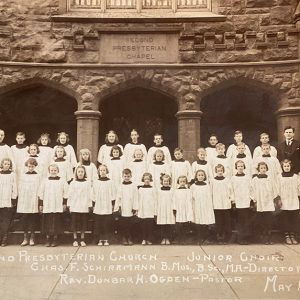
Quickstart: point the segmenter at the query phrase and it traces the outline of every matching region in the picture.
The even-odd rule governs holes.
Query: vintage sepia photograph
[[[300,299],[300,0],[0,0],[0,300],[173,300],[214,299]]]

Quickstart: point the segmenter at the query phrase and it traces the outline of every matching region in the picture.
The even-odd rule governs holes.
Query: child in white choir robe
[[[229,178],[224,176],[225,167],[221,164],[218,164],[215,168],[216,175],[211,181],[212,190],[213,204],[215,216],[217,236],[217,240],[219,244],[227,244],[231,237],[231,210],[233,202],[233,191],[231,182]]]
[[[27,155],[27,156],[24,162],[30,158],[34,158],[37,161],[38,165],[36,168],[36,172],[37,172],[44,178],[46,178],[48,173],[48,171],[47,167],[42,159],[39,154],[40,154],[39,146],[36,144],[30,144],[28,148]],[[24,164],[22,172],[26,171],[25,164]]]
[[[30,158],[24,163],[27,168],[27,172],[22,173],[19,183],[18,188],[18,194],[17,213],[22,213],[22,218],[24,234],[24,239],[20,246],[25,246],[29,244],[31,246],[35,246],[35,231],[36,231],[39,219],[38,196],[41,180],[41,174],[38,174],[35,170],[38,164],[35,158]]]
[[[137,213],[137,216],[141,219],[140,225],[141,227],[142,245],[152,245],[152,234],[154,227],[154,218],[157,214],[156,205],[157,190],[150,184],[153,180],[151,174],[147,172],[143,174],[142,179],[143,185],[138,187],[138,200],[134,209]]]
[[[281,201],[281,213],[280,217],[281,223],[281,228],[285,235],[285,244],[299,244],[295,237],[295,232],[298,226],[299,203],[300,189],[300,180],[299,175],[295,174],[291,171],[291,161],[287,159],[284,159],[281,164],[283,171],[278,177],[278,184],[279,194]]]
[[[269,139],[269,134],[265,133],[261,133],[260,135],[260,139],[261,145],[257,146],[254,150],[253,154],[253,158],[254,160],[258,157],[262,156],[262,146],[268,144],[269,144],[270,138]],[[277,157],[277,151],[275,147],[273,146],[271,146],[270,153],[271,156],[276,157]]]
[[[192,199],[192,195],[191,191],[188,187],[188,180],[187,176],[179,176],[177,180],[177,187],[174,191],[173,196],[173,211],[175,215],[176,225],[176,238],[179,244],[184,244],[186,235],[189,227],[189,223],[192,222],[193,218]]]
[[[70,162],[70,163],[73,170],[77,165],[77,160],[76,156],[75,151],[72,145],[69,144],[70,141],[69,136],[68,134],[64,132],[63,132],[58,133],[57,141],[56,139],[57,144],[54,148],[54,152],[55,152],[57,147],[60,146],[61,146],[65,149],[66,155],[66,160]]]
[[[246,173],[246,167],[245,162],[241,160],[236,160],[234,169],[236,170],[234,174],[231,179],[233,190],[233,198],[235,202],[236,211],[237,215],[237,231],[238,243],[244,245],[248,244],[248,239],[250,235],[250,227],[249,229],[250,221],[250,212],[251,200],[250,196],[251,190],[251,181],[252,175]]]
[[[177,147],[174,151],[174,155],[175,159],[171,162],[171,168],[170,166],[172,182],[172,187],[175,188],[177,187],[178,178],[181,176],[186,176],[189,183],[193,177],[192,174],[192,170],[191,166],[189,162],[183,158],[183,150]]]
[[[79,152],[80,157],[79,158],[79,162],[77,165],[77,166],[81,165],[85,167],[86,175],[86,180],[90,182],[91,186],[94,184],[92,183],[98,179],[98,172],[96,167],[94,163],[91,162],[91,151],[88,149],[81,149]]]
[[[25,143],[26,139],[25,133],[21,132],[17,132],[16,135],[16,141],[17,143],[15,145],[11,146],[11,149],[15,165],[15,169],[17,181],[19,180],[21,174],[24,169],[24,164],[26,160],[27,158],[28,160],[28,147]]]
[[[155,151],[153,155],[154,161],[153,159],[149,166],[148,164],[148,169],[149,173],[151,173],[153,177],[153,184],[155,188],[159,189],[161,185],[161,175],[164,174],[170,174],[170,166],[167,162],[166,164],[164,153],[162,150],[159,149]]]
[[[63,224],[62,219],[62,213],[66,210],[67,204],[68,190],[68,186],[67,182],[58,176],[59,170],[57,165],[52,164],[48,167],[49,173],[49,177],[44,179],[41,184],[39,194],[39,210],[42,214],[42,231],[46,236],[46,247],[56,247],[58,244],[58,235],[64,232]]]
[[[111,130],[106,134],[105,140],[105,144],[100,147],[98,154],[98,159],[97,159],[100,164],[104,164],[107,165],[111,158],[111,151],[113,146],[118,146],[121,150],[123,153],[123,146],[120,145],[118,136],[115,131]]]
[[[99,241],[97,246],[109,246],[109,235],[111,232],[112,215],[114,208],[116,197],[113,182],[108,176],[109,172],[107,166],[101,164],[98,169],[99,175],[99,179],[94,182],[93,189],[93,201],[94,211],[93,209],[94,217],[94,232],[95,236]]]
[[[253,169],[253,174],[257,174],[258,171],[257,170],[255,167],[257,166],[259,162],[264,162],[268,165],[268,169],[267,174],[273,181],[276,181],[278,177],[279,174],[281,174],[281,167],[278,159],[277,158],[270,155],[270,151],[271,149],[269,144],[267,144],[262,146],[262,155],[257,157],[254,161],[253,164],[254,168]]]
[[[134,159],[134,153],[136,149],[140,149],[141,150],[143,154],[142,159],[146,161],[145,162],[147,161],[147,151],[145,145],[138,142],[139,136],[137,130],[133,129],[131,132],[130,136],[131,138],[131,142],[126,144],[124,148],[124,152],[123,153],[125,166],[126,168],[130,168],[130,161],[131,163]]]
[[[230,178],[232,173],[231,168],[231,159],[226,156],[225,155],[225,145],[221,143],[218,143],[216,146],[217,156],[211,159],[210,166],[211,164],[210,173],[210,177],[213,178],[217,175],[216,172],[216,166],[220,164],[224,166],[224,177],[226,177]]]
[[[247,156],[245,152],[246,150],[245,144],[242,142],[237,145],[237,155],[232,158],[231,164],[232,176],[233,176],[237,173],[236,164],[237,161],[243,161],[245,167],[243,172],[248,176],[252,176],[252,164],[253,162],[251,157]]]
[[[85,233],[87,229],[88,219],[89,214],[92,210],[93,202],[92,204],[93,199],[92,188],[90,182],[86,178],[86,171],[85,166],[81,165],[75,168],[75,176],[74,180],[70,183],[68,195],[67,205],[69,208],[71,215],[71,229],[73,233],[73,246],[78,247],[79,245],[84,247],[86,246],[85,237]],[[79,242],[78,235],[78,231],[80,234],[80,240]]]
[[[12,151],[10,147],[6,144],[3,141],[5,137],[5,133],[4,130],[0,129],[0,161],[4,158],[9,158],[12,162],[13,166],[13,170],[15,170],[15,164]]]
[[[57,146],[54,153],[54,160],[51,162],[57,164],[59,168],[59,174],[58,176],[65,180],[69,183],[72,180],[73,176],[73,170],[70,162],[66,158],[66,152],[64,147],[62,146]]]
[[[107,165],[109,172],[109,177],[112,181],[114,186],[115,192],[117,191],[122,181],[122,172],[124,168],[124,163],[122,155],[123,155],[122,150],[119,146],[113,146],[111,149],[110,157],[108,161],[107,160]]]
[[[43,163],[46,167],[47,171],[49,166],[53,160],[54,156],[54,151],[52,147],[50,147],[51,142],[50,135],[47,133],[42,133],[37,141],[37,143],[39,147],[40,152],[39,155]]]
[[[278,196],[278,190],[276,186],[277,182],[274,181],[271,177],[267,175],[268,165],[264,162],[259,162],[257,168],[258,174],[252,178],[251,193],[251,197],[255,204],[257,212],[257,222],[259,226],[260,236],[263,243],[268,244],[272,244],[272,239],[271,232],[273,220],[273,213],[275,210],[275,202]],[[277,205],[280,206],[280,203]]]
[[[155,134],[154,137],[154,146],[150,147],[149,151],[148,149],[147,160],[147,164],[150,165],[155,161],[154,159],[154,155],[157,150],[159,150],[163,151],[165,163],[168,164],[170,164],[172,159],[171,160],[171,155],[168,147],[164,145],[163,144],[163,136],[160,134]]]
[[[123,245],[133,245],[132,238],[132,234],[133,216],[135,212],[133,207],[137,207],[138,195],[138,191],[136,187],[131,180],[132,176],[131,170],[125,168],[122,172],[123,177],[123,181],[120,185],[117,192],[116,198],[116,202],[114,211],[119,211],[121,216],[120,221],[120,232],[122,239]]]
[[[16,207],[17,189],[16,176],[12,169],[12,162],[9,158],[5,158],[1,160],[0,167],[0,189],[1,193],[0,198],[0,243],[2,247],[7,246],[7,241],[9,229],[13,217],[14,211],[13,207]]]
[[[219,142],[218,143],[218,138],[216,134],[211,134],[209,138],[208,143],[209,144],[206,148],[207,160],[209,164],[211,160],[218,155],[216,150],[216,146]]]
[[[195,176],[194,182],[190,187],[192,195],[193,217],[193,223],[196,224],[197,230],[198,243],[201,244],[205,242],[209,236],[209,230],[208,225],[215,224],[215,219],[213,205],[211,188],[209,183],[208,183],[206,174],[204,170],[200,169],[196,171]]]
[[[198,170],[202,170],[205,171],[207,181],[209,181],[210,173],[211,175],[210,165],[206,159],[206,152],[205,148],[201,147],[197,149],[197,160],[192,163],[192,170],[193,178],[195,178],[196,173]]]
[[[166,174],[161,176],[161,188],[157,190],[157,218],[156,223],[160,226],[161,238],[161,245],[170,245],[171,243],[172,233],[175,222],[175,217],[173,209],[173,195],[174,191],[171,187],[172,181],[171,176]]]
[[[240,131],[235,131],[234,136],[235,143],[230,145],[227,150],[226,156],[230,159],[231,159],[237,155],[237,148],[236,148],[239,143],[243,142],[243,133]],[[252,158],[251,153],[249,148],[245,143],[245,152],[246,156]]]
[[[130,163],[129,161],[128,167],[132,172],[132,182],[137,186],[141,185],[143,184],[142,179],[143,175],[147,170],[146,160],[143,159],[143,153],[142,149],[138,148],[134,150],[133,157],[133,159]]]

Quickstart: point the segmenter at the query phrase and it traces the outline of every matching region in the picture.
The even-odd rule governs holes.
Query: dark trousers
[[[238,237],[239,240],[243,240],[249,237],[250,235],[250,209],[248,208],[237,208],[236,211],[237,216],[237,220],[236,229],[237,229]]]
[[[172,236],[172,229],[174,225],[168,224],[164,224],[166,225],[159,225],[160,231],[161,239],[168,239],[170,240]]]
[[[195,225],[195,230],[197,235],[197,239],[198,241],[202,241],[206,240],[209,236],[209,230],[208,225],[196,224]]]
[[[189,223],[187,222],[182,222],[184,223],[178,222],[176,222],[176,240],[177,238],[178,242],[182,242],[185,241],[186,238],[189,230]]]
[[[87,230],[88,218],[89,214],[87,213],[82,213],[72,212],[71,215],[71,226],[72,232],[84,232]]]
[[[131,234],[132,228],[132,224],[133,222],[132,217],[121,217],[120,220],[120,232],[122,237],[128,239],[132,239],[132,232]]]
[[[217,235],[226,239],[229,239],[231,236],[231,210],[229,209],[216,209],[214,210],[215,216],[215,218]]]
[[[102,240],[107,240],[109,237],[111,230],[111,225],[112,215],[100,215],[94,214],[94,233],[96,237]]]
[[[22,220],[24,233],[33,232],[37,230],[37,226],[39,222],[39,214],[37,213],[23,213],[22,216]]]
[[[270,234],[271,234],[272,227],[273,223],[273,212],[271,211],[266,211],[262,212],[257,212],[257,222],[259,230],[259,233],[263,235]]]
[[[299,224],[298,219],[299,210],[282,210],[280,216],[280,221],[281,227],[283,232],[289,234],[297,232]]]
[[[7,235],[9,230],[14,213],[14,208],[0,208],[0,237],[4,235]]]
[[[145,218],[141,219],[141,226],[142,240],[151,241],[153,236],[154,222],[154,218]]]

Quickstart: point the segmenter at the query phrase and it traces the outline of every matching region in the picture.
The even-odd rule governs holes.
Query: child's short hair
[[[34,165],[35,167],[39,165],[38,164],[37,160],[33,158],[28,158],[30,159],[26,160],[25,165],[27,167],[30,165]]]
[[[244,146],[245,148],[245,143],[243,142],[238,142],[237,145],[237,147],[242,146]]]
[[[11,164],[10,165],[9,171],[12,171],[12,160],[9,158],[3,158],[0,163],[0,169],[3,169],[3,165],[5,161],[7,161]]]
[[[112,133],[113,134],[115,135],[115,143],[118,143],[119,141],[119,140],[118,136],[116,132],[112,130],[108,130],[110,131],[106,134],[105,139],[105,143],[106,143],[110,142],[108,140],[108,135]]]
[[[243,134],[242,131],[238,130],[237,129],[234,133],[234,135]]]
[[[104,167],[106,170],[106,174],[109,174],[109,170],[107,166],[104,164],[100,164],[98,168],[98,174],[99,172],[101,167]]]
[[[159,153],[163,154],[162,155],[162,161],[166,160],[165,159],[165,154],[164,153],[161,149],[157,149],[154,153],[153,158],[155,162],[156,160],[156,155]]]
[[[197,154],[201,151],[205,153],[206,155],[206,151],[204,147],[199,147],[197,150]]]
[[[268,136],[269,138],[269,134],[265,132],[264,132],[260,134],[260,138],[264,136]]]
[[[136,131],[138,130],[133,128],[130,132],[130,134],[134,132],[135,132],[139,135],[138,131]]]
[[[56,153],[58,149],[62,149],[63,151],[63,156],[65,157],[67,155],[66,151],[64,147],[59,145],[60,146],[56,146],[54,156],[57,157],[57,154]]]
[[[177,152],[183,153],[183,150],[180,148],[178,147],[174,149],[174,153]]]
[[[59,173],[59,169],[58,165],[53,163],[54,164],[50,164],[48,167],[48,170],[49,172],[51,167],[56,168]]]
[[[113,146],[112,147],[110,152],[110,156],[113,157],[113,150],[118,150],[119,152],[119,154],[120,158],[123,154],[122,150],[120,146],[115,145]]]
[[[225,171],[225,167],[221,164],[217,164],[215,167],[215,171],[216,173],[218,168],[219,170],[221,168],[223,170],[223,174]]]
[[[180,176],[179,176],[177,180],[177,184],[179,184],[180,179],[184,178],[186,182],[187,185],[188,181],[187,176],[183,175],[182,175]]]
[[[16,135],[16,137],[20,136],[24,136],[24,139],[26,137],[25,133],[20,131],[21,132],[17,132]]]
[[[37,150],[37,154],[41,153],[40,152],[39,146],[36,144],[30,144],[30,146],[29,146],[27,151],[30,155],[30,149],[31,147],[35,147]]]
[[[148,176],[150,180],[151,183],[153,180],[152,174],[148,172],[145,172],[142,176],[142,177],[141,181],[144,182],[145,177],[147,177]]]
[[[37,141],[37,144],[40,145],[41,145],[41,139],[45,137],[49,140],[48,141],[47,145],[51,144],[50,134],[48,133],[42,133]]]
[[[197,170],[195,174],[195,178],[194,178],[196,182],[197,180],[198,173],[203,173],[204,175],[204,181],[208,180],[207,179],[206,172],[204,170],[201,169]]]
[[[295,128],[292,127],[292,126],[288,126],[284,128],[284,132],[289,129],[292,129],[293,132],[295,132]]]
[[[263,162],[259,162],[257,168],[258,173],[261,165],[262,167],[262,165],[266,166],[266,170],[268,171],[269,169],[267,163]]]
[[[283,166],[283,164],[289,164],[290,166],[291,167],[292,167],[292,163],[291,160],[287,159],[282,160],[280,163],[282,168]]]
[[[162,174],[160,177],[160,182],[162,186],[163,182],[163,181],[165,178],[168,179],[168,182],[170,186],[172,183],[172,179],[170,175],[166,174]]]
[[[61,132],[57,134],[57,137],[56,142],[58,143],[61,136],[64,135],[66,136],[66,142],[68,143],[70,141],[69,136],[66,132]]]
[[[240,160],[237,160],[235,163],[235,169],[237,169],[237,165],[238,163],[242,163],[244,167],[244,169],[246,169],[246,165],[245,165],[244,161]]]
[[[142,155],[142,159],[144,156],[144,154],[141,148],[138,148],[134,150],[133,154],[133,158],[135,158],[136,152],[140,151]]]
[[[270,150],[271,146],[268,142],[267,144],[264,144],[260,147],[265,148],[269,148]]]
[[[224,148],[225,150],[225,145],[223,143],[220,143],[216,144],[216,149],[220,148]]]
[[[218,137],[217,134],[213,133],[211,135],[210,133],[209,140],[211,137],[215,137],[218,141]]]
[[[88,178],[87,177],[86,168],[82,165],[78,165],[80,166],[77,166],[74,173],[75,173],[75,180],[78,180],[77,170],[79,169],[83,169],[84,171],[84,179]]]
[[[86,153],[89,154],[89,158],[88,160],[90,163],[91,157],[91,151],[89,149],[85,148],[83,149],[82,149],[79,151],[80,155],[79,159],[81,164],[83,161],[82,155]]]
[[[158,136],[160,136],[163,140],[163,135],[160,133],[155,133],[154,136],[154,138]]]
[[[132,176],[132,173],[130,169],[128,168],[124,168],[126,169],[123,169],[122,173],[123,177],[124,175],[128,175]]]

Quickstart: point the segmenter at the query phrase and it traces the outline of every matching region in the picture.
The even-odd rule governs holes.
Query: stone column
[[[288,126],[292,126],[295,130],[295,139],[300,140],[300,106],[294,106],[296,107],[291,107],[283,108],[279,109],[276,113],[277,119],[278,141],[278,142],[282,142],[284,139],[284,128]]]
[[[97,160],[97,156],[99,148],[99,120],[102,114],[98,111],[88,110],[82,110],[74,112],[77,120],[77,153],[79,153],[79,150],[83,148],[88,148],[92,153],[92,161],[95,163]]]
[[[191,162],[196,159],[196,151],[200,144],[200,121],[202,112],[198,110],[185,110],[175,113],[178,120],[178,139],[179,147],[184,150],[184,157]]]

